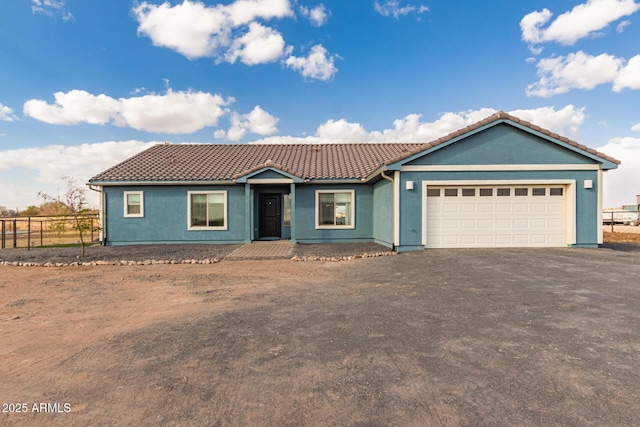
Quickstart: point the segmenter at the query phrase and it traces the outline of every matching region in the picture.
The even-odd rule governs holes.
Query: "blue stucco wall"
[[[506,171],[488,172],[484,171],[436,172],[401,172],[400,177],[400,202],[401,206],[400,219],[400,245],[399,250],[408,250],[420,248],[422,244],[422,181],[455,180],[504,180],[506,185],[515,180],[552,180],[556,179],[569,180],[576,180],[576,246],[597,246],[598,238],[598,197],[597,193],[598,183],[598,171]],[[409,191],[405,190],[405,183],[410,180],[415,182],[414,190]],[[593,188],[585,189],[583,185],[584,180],[593,180]]]
[[[330,242],[347,242],[372,241],[373,231],[372,216],[373,204],[373,189],[372,185],[359,184],[349,185],[337,184],[335,185],[310,185],[298,186],[296,190],[296,208],[295,212],[296,230],[295,240],[301,243]],[[315,198],[316,190],[355,190],[355,229],[315,229]]]
[[[245,201],[244,186],[129,186],[125,187],[105,187],[106,203],[106,236],[108,245],[164,243],[240,243],[247,240],[247,234],[245,216]],[[227,212],[228,230],[192,231],[187,229],[188,225],[187,215],[188,191],[227,191]],[[123,214],[124,191],[144,191],[144,218],[125,218]]]
[[[375,242],[390,247],[393,245],[393,185],[390,181],[383,179],[374,184],[373,189],[373,215],[372,222],[373,238]]]
[[[591,159],[567,149],[555,143],[546,140],[506,124],[500,124],[475,134],[407,163],[407,165],[442,165],[505,164],[583,164],[594,163]]]

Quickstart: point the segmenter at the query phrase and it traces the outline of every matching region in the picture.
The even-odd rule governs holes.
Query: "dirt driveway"
[[[101,266],[56,268],[0,267],[0,399],[3,405],[0,425],[105,426],[121,425],[240,426],[353,426],[498,425],[540,426],[639,425],[640,417],[640,249],[627,246],[622,249],[438,250],[342,262],[226,261],[210,265],[155,265],[132,267]]]

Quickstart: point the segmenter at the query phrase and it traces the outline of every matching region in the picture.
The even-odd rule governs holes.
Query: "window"
[[[514,194],[515,192],[515,196],[528,196],[528,188],[516,188]]]
[[[444,192],[445,197],[453,197],[457,196],[458,192],[458,189],[454,188],[448,188],[450,189],[445,189]]]
[[[227,230],[227,211],[226,207],[227,201],[227,191],[217,191],[215,192],[188,192],[188,216],[189,220],[188,229],[193,230],[205,229],[222,230]]]
[[[546,188],[533,188],[532,191],[532,195],[535,196],[545,196],[546,192]]]
[[[479,191],[480,196],[484,197],[485,196],[493,196],[493,189],[491,188],[481,188]]]
[[[144,217],[143,191],[138,191],[134,192],[132,191],[124,191],[124,217]]]
[[[438,188],[427,188],[427,197],[439,197],[440,195],[440,189]]]
[[[553,187],[555,188],[550,188],[550,196],[562,196],[563,194],[563,188],[559,187]]]
[[[355,207],[353,190],[345,191],[316,191],[316,228],[354,228],[354,213]]]
[[[463,188],[462,191],[462,195],[463,197],[467,197],[472,196],[470,197],[475,197],[476,193],[476,189],[474,188]]]
[[[289,194],[284,194],[284,206],[283,221],[283,225],[286,226],[291,226],[291,195]]]
[[[497,196],[510,196],[510,188],[498,188],[497,191]]]

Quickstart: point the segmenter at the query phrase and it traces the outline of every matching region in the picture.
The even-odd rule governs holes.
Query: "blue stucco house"
[[[500,111],[475,124],[429,143],[292,144],[159,144],[89,179],[89,185],[101,192],[102,241],[108,245],[200,243],[244,243],[257,240],[286,239],[302,243],[337,242],[374,242],[402,251],[430,248],[526,247],[597,247],[602,241],[602,192],[603,172],[617,167],[619,161],[578,143]]]

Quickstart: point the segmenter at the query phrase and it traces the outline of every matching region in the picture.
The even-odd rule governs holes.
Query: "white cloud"
[[[273,62],[277,60],[285,54],[285,42],[281,34],[256,22],[252,22],[249,26],[249,31],[241,37],[235,39],[225,55],[225,59],[232,64],[239,58],[245,64],[249,66],[264,63]]]
[[[318,142],[322,143],[361,142],[366,142],[370,139],[369,135],[359,123],[350,123],[343,119],[335,120],[331,119],[318,127],[317,130]]]
[[[83,123],[102,125],[111,124],[122,127],[126,126],[139,130],[160,133],[193,133],[205,127],[217,125],[218,119],[226,113],[225,106],[232,102],[233,98],[223,99],[221,95],[202,92],[186,91],[175,92],[169,89],[162,95],[152,94],[136,97],[115,99],[103,94],[97,96],[82,90],[72,90],[68,92],[58,92],[54,94],[55,104],[49,104],[45,101],[34,99],[26,101],[23,108],[25,115],[50,124],[65,125],[72,125]]]
[[[20,191],[3,191],[0,204],[7,206],[18,206],[23,208],[29,205],[36,205],[41,202],[37,197],[38,192],[42,191],[48,194],[57,194],[64,186],[60,178],[64,176],[73,176],[79,185],[86,183],[92,176],[159,142],[144,142],[132,140],[128,141],[114,141],[79,145],[75,146],[52,145],[43,147],[12,149],[0,151],[0,171],[3,188],[14,188]],[[92,201],[96,206],[98,201],[95,195]],[[19,170],[25,170],[29,174],[20,174]],[[87,192],[90,197],[94,192]],[[21,178],[15,180],[16,175]]]
[[[367,131],[360,123],[348,121],[344,119],[331,119],[319,126],[314,136],[301,137],[279,136],[261,139],[253,142],[266,143],[327,143],[362,142],[430,142],[481,120],[497,112],[494,108],[483,108],[476,110],[470,110],[459,112],[445,112],[437,119],[431,122],[421,121],[422,116],[418,114],[410,114],[404,117],[393,121],[393,127],[381,130]],[[568,105],[558,110],[554,107],[543,107],[535,109],[522,109],[510,111],[510,114],[546,129],[571,138],[577,138],[580,126],[585,120],[584,108],[577,108],[572,105]]]
[[[385,0],[384,4],[380,4],[377,0],[374,4],[374,10],[384,17],[388,17],[391,16],[398,19],[402,16],[405,16],[411,13],[414,13],[419,15],[425,12],[429,11],[429,7],[422,5],[417,6],[409,4],[401,7],[399,1],[395,0]]]
[[[628,137],[619,137],[610,139],[607,144],[595,149],[622,161],[617,170],[610,170],[604,174],[604,207],[618,207],[624,204],[634,204],[638,193],[638,188],[634,183],[640,182],[640,138]]]
[[[332,78],[338,70],[334,65],[335,59],[335,55],[328,55],[327,50],[320,44],[312,47],[310,54],[306,57],[296,57],[292,55],[284,61],[286,66],[298,71],[305,77],[326,81]]]
[[[625,66],[621,68],[619,73],[614,80],[613,91],[618,92],[626,88],[633,89],[640,89],[640,55],[636,55],[635,57],[631,58]]]
[[[319,27],[325,24],[329,17],[329,13],[323,4],[319,4],[319,5],[313,8],[309,8],[304,6],[299,7],[301,14],[309,20],[313,26]]]
[[[0,121],[11,122],[19,119],[17,117],[14,113],[14,110],[0,103]]]
[[[585,3],[577,5],[571,10],[560,15],[552,22],[548,26],[544,27],[550,20],[553,14],[546,8],[541,11],[534,11],[524,16],[520,23],[523,41],[533,44],[537,44],[554,41],[564,45],[572,45],[583,38],[595,35],[610,24],[625,16],[635,13],[640,7],[634,0],[589,0]]]
[[[139,24],[137,33],[149,37],[155,45],[172,49],[191,59],[203,57],[215,57],[221,60],[235,58],[233,54],[227,56],[228,48],[237,49],[237,39],[242,37],[243,29],[259,19],[267,20],[293,16],[289,0],[238,0],[228,5],[208,6],[199,1],[184,0],[182,4],[172,6],[167,2],[157,5],[143,2],[136,6],[132,10]],[[272,53],[261,58],[268,63],[275,60],[280,56]],[[260,63],[257,56],[250,60],[251,64]],[[269,29],[271,34],[278,34],[275,30]],[[240,44],[247,44],[241,40]],[[283,42],[281,49],[285,47]]]
[[[32,13],[37,14],[43,14],[52,17],[58,15],[60,15],[64,21],[72,20],[74,18],[73,15],[65,10],[65,0],[31,0],[31,5]]]
[[[618,78],[624,60],[608,54],[603,54],[596,56],[592,56],[580,51],[569,55],[542,59],[537,63],[537,73],[540,78],[538,82],[529,85],[525,91],[528,96],[546,97],[567,92],[572,89],[592,89],[598,85],[614,81]],[[622,78],[620,85],[615,87],[626,87],[626,79]],[[633,76],[628,79],[633,81]]]
[[[583,124],[586,117],[584,111],[586,107],[578,108],[572,105],[568,105],[558,111],[553,107],[542,107],[535,109],[526,110],[522,109],[509,111],[509,114],[537,125],[544,128],[573,139],[579,139],[579,127]]]
[[[638,124],[633,125],[631,129],[633,131],[640,132],[640,123],[636,123]]]
[[[278,130],[276,126],[278,119],[262,109],[260,106],[256,106],[250,113],[243,115],[236,113],[232,113],[230,118],[231,126],[228,131],[218,130],[214,133],[214,137],[218,139],[224,138],[231,141],[238,141],[244,137],[248,131],[260,135],[270,135],[276,133]]]
[[[631,23],[631,21],[629,20],[625,20],[621,22],[616,26],[616,31],[617,33],[621,33],[625,31],[626,27],[628,27]]]
[[[321,45],[315,45],[307,59],[291,56],[293,47],[287,46],[283,36],[276,30],[257,21],[295,17],[289,0],[237,0],[227,5],[220,4],[209,6],[198,0],[184,0],[181,4],[173,6],[167,1],[159,5],[143,2],[133,7],[132,11],[138,23],[138,34],[149,37],[154,45],[171,49],[190,59],[207,57],[214,58],[219,62],[234,63],[238,60],[248,66],[273,62],[286,57],[285,64],[308,78],[324,80],[330,79],[337,71],[334,65],[334,55],[329,55]],[[313,8],[300,7],[301,13],[315,25],[319,26],[325,23],[329,15],[323,4]]]

